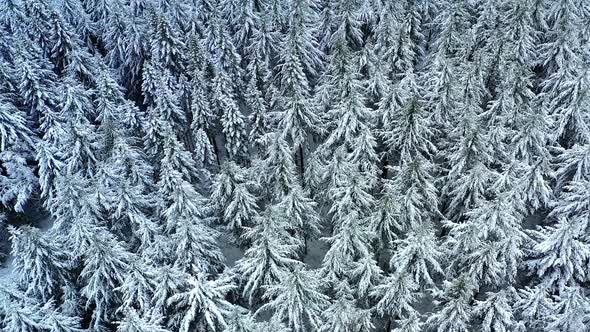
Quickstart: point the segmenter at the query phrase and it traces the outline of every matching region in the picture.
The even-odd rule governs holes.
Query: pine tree
[[[204,48],[210,55],[215,71],[222,72],[227,76],[228,86],[237,91],[241,91],[241,85],[243,74],[242,68],[240,66],[242,58],[238,52],[233,39],[230,33],[227,20],[221,17],[220,9],[216,6],[211,4],[210,14],[207,18],[207,23],[203,32],[204,36]]]
[[[458,157],[464,160],[458,160],[458,166],[450,171],[448,183],[442,191],[451,198],[448,204],[448,211],[450,219],[459,219],[466,210],[476,207],[484,200],[485,194],[491,184],[493,173],[484,163],[478,160],[471,167],[459,166],[469,162],[462,157]],[[482,144],[476,136],[479,135],[474,133],[466,137],[464,144],[465,150],[469,150],[470,155],[472,151],[479,151],[479,145],[476,149],[471,147],[475,144]],[[458,174],[465,172],[462,176]],[[458,170],[463,168],[463,172]]]
[[[403,230],[416,229],[433,222],[441,214],[438,210],[438,193],[434,179],[429,173],[434,171],[434,164],[419,154],[417,154],[409,160],[401,163],[401,166],[391,168],[393,177],[384,187],[385,192],[384,195],[391,196],[383,199],[395,199],[404,203],[392,203],[397,206],[393,211],[399,215],[396,222],[396,228]]]
[[[486,203],[481,206],[466,213],[469,219],[467,223],[453,225],[450,234],[449,242],[451,255],[453,257],[452,265],[456,265],[460,270],[465,271],[472,277],[472,282],[475,286],[484,285],[500,286],[506,281],[511,282],[515,280],[519,265],[524,255],[522,246],[528,238],[521,228],[520,223],[522,217],[519,212],[505,196]]]
[[[175,260],[175,264],[184,271],[195,273],[216,270],[221,264],[223,257],[219,249],[215,240],[216,235],[215,231],[206,224],[201,221],[195,220],[179,220],[179,224],[174,232],[171,236],[171,240],[175,248],[174,254]]]
[[[579,4],[567,1],[558,1],[548,6],[547,17],[548,29],[546,42],[541,45],[541,58],[547,78],[543,83],[543,96],[547,101],[550,116],[554,118],[555,128],[554,139],[559,140],[569,148],[576,143],[587,143],[587,129],[583,121],[584,113],[580,113],[580,108],[585,104],[587,99],[584,88],[588,83],[581,65],[582,59],[579,57],[582,37],[579,26],[584,18],[584,8]]]
[[[469,321],[471,320],[473,308],[469,304],[473,294],[473,287],[470,283],[468,275],[462,275],[451,281],[444,281],[442,290],[435,293],[440,299],[435,302],[440,309],[426,320],[426,325],[438,332],[465,332],[469,331]]]
[[[263,322],[259,323],[259,331],[264,332],[290,332],[291,330],[290,328],[286,327],[285,326],[281,321],[275,318],[270,318],[272,319],[268,322]]]
[[[231,78],[224,69],[219,67],[212,82],[212,91],[214,103],[217,111],[220,115],[220,120],[223,132],[226,142],[226,149],[230,158],[240,160],[247,152],[248,148],[247,144],[245,127],[246,125],[244,116],[240,110],[236,98]]]
[[[279,51],[278,77],[281,96],[279,109],[273,116],[282,138],[288,141],[294,148],[298,150],[301,170],[303,170],[304,154],[304,143],[309,141],[309,136],[318,130],[320,119],[316,112],[315,106],[311,102],[311,89],[308,75],[314,75],[320,62],[320,55],[314,35],[314,29],[313,24],[316,19],[316,9],[312,1],[302,0],[296,0],[288,3],[291,8],[293,15],[289,18],[287,31],[280,42]]]
[[[9,0],[2,3],[0,18],[1,22],[6,25],[6,30],[14,32],[21,32],[22,26],[22,21],[25,19],[23,10],[21,4],[17,1],[13,0]]]
[[[351,149],[355,146],[355,140],[361,132],[371,131],[371,125],[372,115],[369,108],[365,104],[364,91],[355,61],[350,49],[344,45],[338,44],[332,58],[328,69],[330,81],[327,82],[327,93],[336,95],[331,97],[334,101],[328,101],[329,110],[326,115],[328,123],[329,135],[324,143],[325,149],[332,146],[343,145]]]
[[[417,313],[413,306],[417,299],[418,295],[417,291],[419,286],[413,279],[411,275],[409,275],[404,272],[396,272],[386,278],[383,283],[377,286],[371,294],[380,300],[376,306],[377,311],[383,316],[387,317],[388,322],[386,326],[390,328],[392,320],[402,318],[409,318]]]
[[[39,329],[52,332],[78,332],[83,331],[80,327],[80,318],[65,314],[57,309],[54,302],[51,299],[42,305],[37,302],[34,298],[30,298],[8,284],[0,290],[0,327],[7,330],[14,331],[31,331]]]
[[[328,298],[319,291],[319,281],[313,271],[308,271],[301,268],[297,268],[292,271],[284,273],[279,284],[273,285],[267,287],[263,298],[269,301],[259,308],[257,312],[262,312],[266,310],[272,310],[279,320],[285,321],[292,330],[297,332],[302,331],[306,331],[308,328],[318,330],[322,323],[322,319],[321,314],[328,304]]]
[[[399,273],[407,273],[419,287],[435,287],[435,276],[443,274],[442,264],[443,258],[443,252],[437,248],[437,239],[432,228],[427,226],[423,226],[406,234],[406,236],[402,239],[395,240],[397,249],[391,257],[390,266]]]
[[[148,263],[137,260],[129,263],[129,267],[128,272],[120,287],[116,288],[115,291],[118,291],[121,295],[122,304],[117,310],[117,312],[128,313],[129,318],[133,320],[138,317],[131,317],[140,313],[146,313],[151,306],[153,294],[156,287],[156,279],[153,267],[148,264]]]
[[[103,231],[103,234],[93,234],[88,247],[84,253],[84,266],[80,274],[83,285],[81,292],[82,296],[86,299],[85,308],[92,310],[92,319],[91,326],[95,329],[99,330],[107,326],[111,320],[114,313],[113,306],[116,307],[117,299],[113,289],[122,285],[128,272],[129,266],[130,255],[120,243],[109,234]]]
[[[354,332],[369,331],[374,328],[373,324],[371,321],[371,314],[370,310],[362,309],[358,307],[354,298],[353,293],[348,284],[344,281],[338,285],[335,297],[335,301],[331,303],[329,307],[324,312],[324,324],[320,329],[320,331],[333,331]]]
[[[588,303],[587,299],[583,294],[583,290],[577,287],[567,287],[560,295],[555,298],[556,304],[553,309],[555,312],[549,325],[547,326],[549,330],[562,331],[583,331],[587,329],[588,320],[590,319],[587,307]]]
[[[250,78],[247,85],[247,91],[245,97],[246,101],[252,112],[248,118],[250,121],[250,130],[249,135],[255,142],[268,131],[269,124],[268,105],[267,101],[264,97],[262,89],[259,87],[261,79],[258,77],[263,75],[268,76],[267,59],[264,63],[260,64],[263,60],[257,58],[251,61],[248,66],[250,74]],[[265,68],[259,70],[259,67]],[[258,56],[257,52],[254,56]]]
[[[334,11],[334,24],[330,38],[330,44],[335,45],[341,43],[347,44],[352,48],[354,48],[361,44],[363,35],[362,32],[362,23],[360,14],[360,2],[355,0],[351,1],[345,1],[334,2],[333,13]]]
[[[65,21],[69,23],[81,36],[81,40],[86,40],[92,32],[93,28],[88,14],[83,7],[83,4],[76,0],[65,0],[55,5],[55,9],[60,13],[61,13]]]
[[[216,148],[212,145],[216,142],[210,138],[211,132],[214,125],[215,115],[211,108],[211,104],[209,100],[209,94],[205,82],[205,77],[201,68],[195,68],[191,82],[190,109],[192,117],[192,121],[191,126],[193,138],[194,150],[197,161],[204,165],[214,163],[214,158],[218,158]],[[197,53],[194,57],[200,56],[200,48]],[[194,44],[199,44],[195,42]]]
[[[476,301],[473,312],[474,315],[481,317],[481,327],[482,331],[510,331],[515,325],[513,319],[512,309],[510,301],[510,290],[503,290],[496,293],[488,292],[486,300],[480,301]]]
[[[70,25],[64,21],[60,15],[54,12],[51,18],[52,22],[51,27],[51,38],[52,43],[51,52],[51,57],[57,68],[62,72],[63,72],[70,68],[75,67],[83,61],[87,60],[82,58],[89,56],[82,48],[81,41],[80,41]]]
[[[210,280],[206,274],[200,273],[196,277],[192,277],[187,280],[187,289],[170,297],[167,304],[174,307],[177,313],[174,319],[174,325],[180,332],[187,332],[194,328],[215,331],[220,327],[224,329],[227,325],[226,320],[230,314],[233,306],[225,299],[225,295],[235,287],[222,278],[215,280]]]
[[[0,200],[4,207],[8,208],[17,212],[23,212],[26,205],[32,197],[38,186],[39,180],[35,174],[33,169],[28,163],[35,158],[31,150],[31,146],[24,145],[22,146],[16,145],[8,149],[0,152],[0,160],[5,171],[0,176],[0,181],[2,185],[0,188]]]
[[[401,76],[408,72],[413,71],[423,53],[422,46],[424,36],[421,31],[421,23],[422,19],[419,4],[413,1],[408,1],[396,4],[388,4],[384,5],[380,14],[384,22],[378,25],[376,33],[376,37],[382,48],[380,56],[382,60],[387,66],[387,75],[389,79],[395,82]]]
[[[51,8],[49,2],[42,0],[26,1],[22,5],[26,18],[23,22],[28,25],[28,29],[25,29],[26,33],[30,36],[31,40],[38,43],[43,49],[47,49],[50,44],[49,36],[51,17]]]
[[[52,298],[57,298],[60,293],[60,288],[69,282],[70,257],[66,251],[59,244],[49,240],[38,230],[29,226],[17,229],[15,228],[10,228],[11,238],[13,248],[12,253],[14,256],[13,267],[20,279],[20,283],[25,286],[27,295],[38,298],[45,302]]]
[[[222,257],[215,239],[217,234],[210,226],[205,219],[207,215],[204,208],[206,201],[189,180],[194,178],[196,170],[193,160],[182,144],[177,141],[174,136],[168,136],[164,142],[164,158],[161,162],[160,175],[158,184],[160,196],[163,200],[162,212],[165,222],[165,232],[170,238],[173,252],[174,262],[183,270],[192,273],[197,273],[215,270],[220,264]]]
[[[243,308],[236,306],[228,319],[228,327],[224,330],[230,332],[254,332],[258,326],[253,316],[250,312]]]
[[[302,263],[295,259],[297,251],[302,244],[289,233],[289,220],[282,217],[277,208],[271,207],[258,219],[254,227],[246,231],[244,238],[252,242],[251,247],[246,250],[243,257],[236,262],[235,270],[243,284],[243,296],[250,304],[254,304],[261,296],[261,291],[266,287],[272,286],[280,282],[282,277],[291,270],[302,267]]]
[[[436,151],[436,147],[432,144],[431,139],[434,135],[429,117],[424,112],[420,95],[414,75],[410,73],[403,78],[398,86],[389,88],[391,95],[384,100],[380,106],[380,112],[382,117],[384,142],[390,150],[399,153],[399,158],[402,162],[406,162],[413,156],[420,154],[427,156]]]
[[[155,276],[155,285],[153,293],[153,310],[154,314],[158,313],[165,317],[169,317],[169,313],[168,309],[173,309],[168,307],[168,300],[176,294],[181,292],[183,286],[189,276],[175,267],[168,265],[164,265],[157,268],[154,274]]]
[[[55,304],[51,300],[41,307],[41,312],[43,316],[43,322],[41,325],[42,328],[47,330],[51,332],[79,332],[84,330],[80,328],[81,319],[78,317],[68,315],[61,312],[57,309]]]
[[[377,201],[376,200],[374,210],[369,217],[371,230],[376,234],[377,248],[378,252],[383,252],[389,249],[405,228],[401,221],[401,206],[397,191],[391,180],[387,179],[384,179],[381,184],[383,188]]]
[[[569,181],[576,181],[587,180],[587,170],[590,170],[590,163],[588,163],[590,151],[590,145],[577,145],[569,149],[561,150],[555,161],[557,170],[555,171],[555,175],[557,182],[556,187],[561,188]]]
[[[521,319],[521,323],[526,327],[531,328],[543,328],[547,326],[550,315],[549,313],[552,309],[552,302],[547,292],[547,289],[541,286],[537,286],[533,288],[527,287],[519,291],[518,295],[518,299],[514,306],[515,312],[521,311],[519,317]]]
[[[168,20],[166,15],[159,15],[153,14],[152,23],[152,29],[150,36],[150,51],[152,60],[157,62],[170,69],[177,72],[181,72],[184,67],[184,63],[185,59],[183,57],[185,46],[183,42],[179,37],[177,32]]]
[[[215,207],[219,212],[219,218],[221,222],[239,238],[243,231],[244,227],[251,227],[254,219],[258,216],[258,209],[257,198],[254,191],[258,186],[255,181],[250,180],[251,177],[250,170],[241,167],[235,163],[230,161],[223,164],[220,171],[213,180],[212,189],[210,200]]]
[[[9,287],[8,283],[0,288],[0,327],[16,331],[29,331],[39,326],[42,320],[41,314],[39,311],[39,307],[36,303],[31,302],[27,305],[25,301],[27,300],[25,295],[13,287]]]
[[[144,317],[140,316],[137,312],[133,310],[129,310],[125,316],[125,318],[119,322],[117,328],[117,332],[137,332],[146,331],[161,332],[165,332],[170,331],[162,327],[161,321],[161,317],[155,316],[148,317]]]
[[[324,239],[331,245],[325,255],[322,264],[323,273],[331,277],[333,276],[339,278],[346,277],[354,267],[354,262],[363,258],[372,256],[372,251],[369,245],[372,239],[372,235],[366,222],[362,220],[356,211],[350,211],[346,217],[340,221],[341,224],[336,227],[333,236]]]
[[[283,217],[295,231],[302,241],[304,246],[304,252],[307,253],[307,242],[316,238],[321,233],[320,228],[320,218],[317,212],[317,205],[313,200],[309,198],[306,192],[298,186],[294,186],[290,192],[278,203],[277,207],[282,213]]]
[[[568,220],[564,218],[560,218],[555,226],[548,226],[540,230],[533,233],[533,238],[535,239],[534,258],[528,262],[529,266],[537,276],[541,278],[543,284],[547,287],[556,287],[562,289],[569,285],[574,285],[578,282],[582,282],[586,278],[585,263],[590,254],[588,246],[582,234],[585,225],[578,220]]]
[[[296,175],[296,165],[293,159],[293,149],[276,133],[269,133],[261,138],[261,142],[265,148],[264,153],[261,158],[253,160],[253,168],[256,173],[261,175],[259,182],[261,188],[265,190],[264,195],[271,201],[278,201],[292,190],[300,185],[299,180]]]
[[[272,318],[268,321],[256,322],[253,315],[245,309],[236,305],[232,315],[228,320],[228,326],[225,331],[232,332],[249,332],[253,331],[268,332],[287,332],[292,330],[285,327],[281,322],[274,318]]]

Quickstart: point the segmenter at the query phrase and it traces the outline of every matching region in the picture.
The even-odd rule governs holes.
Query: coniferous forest
[[[0,328],[8,332],[428,332],[581,332],[590,330],[590,4],[588,0],[0,0]]]

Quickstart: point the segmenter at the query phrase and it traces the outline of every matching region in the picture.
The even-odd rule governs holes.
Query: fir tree
[[[543,284],[547,287],[556,287],[562,289],[569,285],[575,285],[577,281],[583,281],[586,277],[586,273],[584,267],[589,254],[588,244],[584,240],[582,233],[584,226],[579,220],[568,220],[561,217],[555,226],[548,226],[542,231],[536,231],[533,235],[536,241],[534,251],[536,256],[529,263],[530,268],[542,279]]]
[[[496,293],[487,293],[487,298],[483,301],[477,301],[475,305],[473,314],[477,316],[481,317],[481,327],[482,331],[508,331],[512,329],[515,324],[513,320],[513,316],[510,301],[510,290],[503,290]]]
[[[48,240],[39,230],[28,226],[18,229],[14,228],[10,228],[14,259],[13,264],[15,271],[21,279],[20,281],[26,288],[26,294],[30,296],[36,297],[46,302],[53,298],[57,298],[60,293],[60,288],[69,282],[70,257],[59,244]]]
[[[107,233],[103,233],[99,237],[93,233],[90,242],[84,253],[84,267],[80,273],[80,277],[84,285],[81,290],[81,294],[86,300],[85,307],[92,310],[92,328],[99,330],[107,327],[112,318],[113,312],[112,307],[119,301],[113,289],[122,285],[128,272],[130,255],[120,243]]]
[[[209,280],[206,274],[200,273],[196,277],[192,277],[187,280],[187,289],[170,297],[167,304],[175,307],[177,313],[173,323],[180,331],[185,332],[189,331],[193,328],[215,331],[220,327],[223,328],[227,327],[226,319],[230,314],[233,306],[225,300],[225,295],[234,287],[225,280],[221,278],[217,280]]]
[[[252,305],[261,295],[261,290],[279,283],[285,274],[294,269],[302,266],[302,263],[296,260],[296,253],[301,244],[297,239],[293,238],[289,232],[289,219],[283,219],[276,208],[270,207],[262,216],[258,218],[256,225],[252,228],[245,231],[244,238],[252,242],[251,247],[246,250],[242,259],[238,260],[235,267],[236,273],[240,276],[244,285],[243,295]]]
[[[322,323],[322,319],[321,314],[328,304],[328,298],[319,291],[319,281],[312,271],[308,271],[301,268],[297,268],[290,272],[284,273],[279,284],[268,286],[264,295],[264,299],[270,300],[259,308],[258,313],[268,309],[272,310],[279,320],[286,321],[288,326],[294,331],[304,331],[309,328],[318,330]]]
[[[251,175],[249,170],[241,167],[233,162],[227,162],[222,165],[221,170],[214,180],[212,186],[212,191],[210,200],[219,212],[220,221],[239,238],[243,231],[244,227],[251,227],[254,219],[258,216],[258,210],[257,197],[253,191],[258,187],[255,181],[250,180]]]
[[[427,325],[438,332],[465,332],[469,331],[469,323],[472,316],[473,308],[469,305],[473,292],[473,286],[470,284],[469,277],[465,275],[461,275],[452,281],[444,281],[442,290],[436,293],[440,297],[440,301],[435,302],[441,309],[429,317],[426,322]]]
[[[418,286],[410,275],[400,272],[391,275],[381,284],[375,288],[372,295],[380,299],[376,306],[377,311],[388,319],[387,328],[390,328],[392,320],[400,318],[408,318],[416,314],[416,310],[412,306],[417,299],[417,294]]]
[[[560,295],[555,298],[556,305],[554,306],[555,314],[548,326],[548,330],[571,331],[584,331],[587,327],[589,316],[587,306],[587,299],[583,294],[581,289],[577,287],[570,287],[565,289]]]
[[[155,316],[141,317],[137,312],[133,310],[129,310],[125,316],[125,318],[119,322],[117,328],[117,332],[137,332],[144,331],[165,332],[170,331],[162,327],[161,321],[161,317]]]
[[[335,297],[335,301],[324,311],[324,324],[320,329],[320,331],[333,331],[354,332],[369,331],[374,328],[373,324],[371,321],[371,314],[370,310],[359,308],[357,305],[349,285],[344,281],[338,285]]]

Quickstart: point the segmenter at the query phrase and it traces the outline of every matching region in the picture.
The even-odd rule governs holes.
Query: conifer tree
[[[187,280],[187,289],[170,297],[167,304],[176,307],[176,316],[173,324],[180,331],[187,332],[194,328],[215,331],[219,328],[224,328],[227,326],[226,319],[230,314],[233,306],[225,299],[225,295],[234,287],[224,279],[209,280],[206,274],[200,273],[196,277],[192,277]]]
[[[220,115],[220,119],[222,130],[226,140],[225,145],[230,158],[239,160],[248,152],[248,146],[246,140],[246,126],[245,119],[239,108],[238,102],[234,93],[233,82],[228,74],[223,68],[219,68],[215,74],[212,84],[212,91],[215,108]]]
[[[289,18],[287,31],[280,42],[279,54],[278,77],[281,96],[278,110],[274,116],[278,131],[281,133],[282,138],[290,142],[299,155],[298,160],[301,175],[304,171],[305,153],[305,142],[309,141],[309,137],[312,133],[317,132],[320,120],[315,107],[311,100],[311,89],[308,75],[314,75],[317,71],[320,60],[320,53],[314,35],[315,29],[313,25],[317,14],[314,2],[305,0],[295,0],[288,3],[294,15]]]
[[[212,185],[211,202],[219,212],[221,222],[239,238],[244,228],[252,226],[254,220],[258,215],[257,197],[253,191],[258,187],[255,181],[250,180],[251,175],[249,170],[241,167],[233,162],[227,162],[223,164],[221,169],[214,180]]]
[[[556,303],[554,307],[556,313],[547,327],[551,330],[568,331],[583,330],[587,328],[587,324],[589,317],[587,306],[587,298],[582,294],[582,290],[577,287],[569,287],[563,291],[560,295],[556,297]]]
[[[35,158],[34,151],[33,133],[27,128],[25,114],[16,108],[14,104],[5,96],[0,93],[0,157],[5,171],[0,176],[4,184],[0,190],[1,200],[4,206],[18,212],[22,212],[25,205],[31,196],[39,181],[33,171],[27,162]]]
[[[261,297],[261,291],[280,282],[282,277],[291,270],[301,267],[302,263],[295,259],[297,251],[302,244],[289,233],[290,228],[289,220],[282,217],[277,208],[271,206],[257,221],[256,225],[244,233],[244,238],[252,242],[251,247],[246,250],[243,258],[237,261],[235,269],[243,284],[243,296],[251,305]]]
[[[359,308],[357,305],[349,285],[344,281],[338,285],[335,297],[335,301],[324,311],[324,324],[320,329],[320,331],[333,331],[354,332],[369,331],[374,328],[371,318],[370,310]]]
[[[521,324],[526,328],[541,328],[547,325],[549,316],[548,311],[552,309],[552,302],[547,293],[547,289],[541,286],[537,286],[534,288],[527,287],[519,291],[517,301],[513,307],[518,310],[516,312],[520,311],[519,319]]]
[[[387,317],[387,323],[386,328],[390,329],[392,320],[402,318],[409,318],[416,315],[416,311],[412,306],[417,299],[418,284],[414,281],[412,277],[404,272],[399,272],[391,275],[381,284],[374,289],[372,295],[380,299],[376,306],[377,311],[383,316]]]
[[[397,249],[391,257],[390,266],[399,273],[407,273],[419,287],[436,287],[435,279],[437,275],[443,274],[442,266],[443,256],[443,252],[437,248],[437,241],[433,229],[428,226],[422,226],[407,233],[405,238],[396,240],[395,241]]]
[[[131,316],[136,315],[138,313],[147,313],[151,307],[152,298],[155,287],[156,278],[152,267],[145,262],[137,260],[129,263],[129,268],[126,276],[120,287],[114,289],[121,294],[122,304],[117,310],[119,312],[129,312]]]
[[[161,318],[157,316],[145,317],[140,316],[137,312],[133,310],[129,310],[124,319],[119,322],[117,328],[117,332],[137,332],[144,331],[165,332],[170,331],[161,326]]]
[[[465,332],[469,331],[469,325],[472,315],[473,308],[469,306],[473,292],[473,287],[470,283],[468,275],[461,275],[452,281],[444,281],[442,290],[436,293],[441,298],[435,303],[441,308],[427,319],[426,324],[431,328],[438,332]]]
[[[288,326],[294,331],[304,331],[309,328],[318,330],[322,323],[322,319],[321,314],[328,304],[328,298],[319,291],[319,281],[313,271],[308,271],[302,268],[297,268],[292,271],[284,273],[279,284],[268,286],[263,297],[269,301],[258,309],[258,313],[268,309],[272,310],[279,320],[285,321]]]
[[[116,306],[118,299],[113,289],[122,285],[128,272],[130,255],[122,245],[108,233],[104,232],[99,237],[95,234],[91,235],[88,248],[84,251],[84,267],[80,273],[80,277],[83,283],[81,291],[82,296],[86,299],[85,308],[92,310],[92,327],[98,330],[106,328],[113,318],[114,312],[111,306]]]
[[[70,258],[67,252],[56,243],[47,240],[39,230],[28,226],[18,229],[14,228],[10,228],[14,259],[13,265],[16,272],[21,279],[20,281],[26,289],[26,294],[46,302],[53,298],[58,298],[61,287],[66,285],[69,281]]]
[[[501,331],[508,331],[515,326],[512,315],[512,309],[510,303],[510,290],[502,290],[496,293],[487,292],[487,298],[483,301],[477,301],[474,310],[473,315],[481,317],[482,321],[480,325],[483,331],[492,331],[496,330]]]
[[[235,306],[237,307],[233,311],[228,319],[228,326],[226,331],[237,332],[250,332],[255,331],[258,326],[253,316],[250,312],[243,308]]]
[[[185,46],[180,38],[174,28],[168,20],[166,15],[154,15],[152,23],[152,31],[150,35],[151,38],[150,49],[152,60],[162,64],[165,67],[178,72],[182,71],[184,67],[184,59],[183,57]]]
[[[530,268],[541,278],[545,287],[556,287],[562,289],[569,285],[573,285],[586,279],[586,273],[583,266],[589,255],[589,250],[588,245],[584,239],[582,233],[584,225],[578,220],[569,220],[561,217],[554,226],[548,226],[543,230],[537,231],[532,235],[535,239],[535,254],[529,262]]]

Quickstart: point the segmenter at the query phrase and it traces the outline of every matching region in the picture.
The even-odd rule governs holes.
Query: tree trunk
[[[299,164],[301,179],[302,187],[305,187],[304,176],[304,154],[302,145],[300,145],[299,148]]]
[[[212,135],[211,135],[209,131],[207,131],[207,135],[214,149],[216,160],[219,167],[220,167],[220,162],[219,151],[215,137]]]
[[[383,179],[387,179],[388,173],[388,161],[387,157],[384,157],[382,165],[382,172],[381,176]]]
[[[383,331],[387,332],[390,332],[391,330],[392,320],[389,318],[387,318],[387,322],[385,326],[385,330]]]

